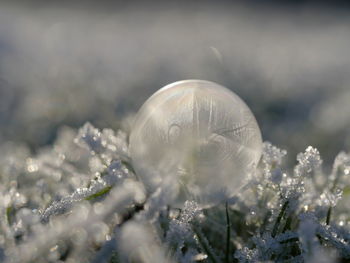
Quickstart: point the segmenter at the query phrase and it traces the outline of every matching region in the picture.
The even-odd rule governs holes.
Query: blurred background
[[[127,129],[132,116],[149,96],[164,85],[181,79],[205,79],[224,85],[240,96],[251,108],[262,130],[263,138],[289,151],[289,162],[295,162],[295,155],[310,145],[318,148],[327,164],[331,163],[338,151],[350,149],[350,6],[341,1],[324,2],[323,1],[247,1],[243,2],[221,1],[144,2],[138,3],[97,1],[59,1],[55,4],[47,1],[27,1],[23,4],[14,4],[6,0],[0,3],[0,143],[11,140],[27,143],[33,152],[40,147],[52,143],[59,128],[64,125],[79,127],[88,120],[100,128],[106,127]]]

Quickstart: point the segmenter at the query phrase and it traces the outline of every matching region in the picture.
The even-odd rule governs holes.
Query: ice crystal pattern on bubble
[[[262,144],[260,130],[254,116],[248,107],[236,94],[222,86],[212,82],[200,80],[188,80],[173,83],[166,86],[155,93],[146,101],[137,114],[130,136],[130,154],[137,174],[151,193],[168,176],[175,177],[174,183],[179,184],[180,192],[177,203],[181,203],[188,198],[194,198],[202,205],[207,206],[230,197],[238,191],[244,183],[245,175],[250,168],[254,169],[260,159]]]

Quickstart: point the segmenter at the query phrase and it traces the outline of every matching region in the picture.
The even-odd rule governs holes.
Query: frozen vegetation
[[[286,1],[297,4],[285,5],[284,1],[260,1],[258,6],[241,5],[226,1],[171,1],[163,6],[159,0],[156,5],[128,1],[106,1],[116,3],[123,2],[122,7],[105,5],[105,1],[77,1],[85,6],[69,1],[4,1],[0,2],[0,262],[62,263],[139,262],[350,262],[350,151],[350,70],[349,47],[350,9],[339,6],[332,8],[320,5],[326,1]],[[258,120],[264,139],[272,142],[263,144],[263,155],[256,170],[244,172],[234,179],[245,186],[213,207],[205,206],[197,200],[186,198],[177,203],[176,179],[167,173],[160,173],[166,180],[150,191],[143,182],[137,166],[130,161],[130,124],[134,113],[148,96],[169,82],[190,78],[211,80],[228,87],[245,100]],[[206,158],[204,163],[214,171],[207,176],[215,184],[218,174],[231,172],[223,167],[212,168],[216,158]],[[204,179],[200,191],[210,184]],[[164,146],[164,153],[177,149]],[[207,190],[217,200],[218,194]]]
[[[246,182],[245,187],[230,199],[209,208],[203,208],[193,200],[187,200],[180,208],[172,205],[176,194],[172,182],[164,181],[153,193],[148,193],[134,171],[130,159],[128,145],[128,134],[110,129],[100,130],[87,123],[78,131],[67,127],[61,128],[55,142],[50,146],[43,148],[34,155],[23,145],[4,143],[0,146],[0,262],[143,262],[147,263],[180,262],[337,262],[348,262],[350,258],[350,217],[349,213],[350,195],[350,155],[342,151],[335,159],[330,175],[324,171],[319,151],[310,146],[297,155],[295,168],[285,167],[283,161],[287,153],[268,142],[264,143],[263,154],[258,168],[245,176]]]

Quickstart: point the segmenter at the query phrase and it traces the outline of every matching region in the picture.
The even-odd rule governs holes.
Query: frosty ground
[[[310,146],[297,156],[297,163],[294,168],[284,167],[283,160],[287,152],[265,141],[262,160],[257,169],[248,174],[245,187],[235,196],[210,208],[203,208],[193,200],[186,200],[181,209],[171,205],[176,194],[172,184],[165,182],[153,193],[147,193],[134,172],[128,154],[128,135],[122,131],[107,129],[100,130],[87,123],[79,131],[66,127],[61,129],[54,144],[42,149],[35,155],[31,155],[25,146],[8,143],[1,145],[3,157],[0,164],[0,206],[1,210],[0,257],[3,262],[290,262],[344,262],[350,259],[349,204],[349,185],[350,157],[345,151],[336,156],[331,174],[325,174],[322,168],[322,160],[318,150]]]

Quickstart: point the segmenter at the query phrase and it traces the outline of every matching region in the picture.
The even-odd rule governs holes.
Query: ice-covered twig
[[[138,183],[129,181],[113,189],[98,210],[94,209],[90,206],[83,205],[78,207],[76,211],[69,216],[56,221],[50,225],[43,226],[37,231],[35,236],[29,241],[19,246],[8,254],[6,263],[20,263],[32,261],[39,255],[47,250],[56,243],[58,239],[64,239],[69,237],[74,229],[79,229],[83,228],[86,232],[93,231],[92,225],[115,213],[120,213],[127,207],[135,203],[142,202],[144,196],[142,187],[140,187]]]

